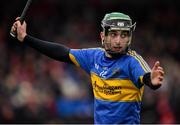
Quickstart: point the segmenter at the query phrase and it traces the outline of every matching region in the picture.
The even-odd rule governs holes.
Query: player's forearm
[[[24,43],[40,52],[52,58],[63,62],[72,63],[69,57],[69,54],[70,48],[64,46],[60,44],[50,42],[41,40],[33,37],[29,35],[26,35],[24,39]]]
[[[151,81],[151,73],[149,72],[150,73],[146,73],[143,77],[143,83],[150,87],[150,88],[154,90],[158,89],[161,85],[153,85]]]

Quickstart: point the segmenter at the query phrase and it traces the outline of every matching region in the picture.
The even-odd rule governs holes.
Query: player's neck
[[[126,54],[127,53],[117,54],[112,55],[105,51],[105,56],[110,59],[116,59],[121,57],[122,56]]]

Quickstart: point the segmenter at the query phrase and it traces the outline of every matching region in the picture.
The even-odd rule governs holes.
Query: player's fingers
[[[17,31],[16,30],[16,29],[13,25],[11,28],[12,33],[13,32]]]
[[[160,62],[158,61],[156,61],[153,67],[154,71],[155,70],[160,66]]]
[[[13,31],[14,33],[15,29],[12,25],[11,30],[12,33]]]
[[[163,70],[163,68],[159,66],[157,69],[159,70]]]
[[[161,76],[164,76],[164,71],[162,70],[158,70],[157,69],[158,73],[160,73]]]
[[[11,31],[16,31],[17,27],[17,22],[14,22],[11,28]]]
[[[164,77],[162,76],[160,76],[158,77],[159,81],[163,81]]]
[[[17,26],[17,22],[14,22],[13,25],[15,28]]]
[[[20,17],[16,17],[15,21],[16,19],[16,21],[20,19]]]
[[[15,22],[14,22],[13,26],[16,28],[20,27],[21,25],[20,21],[18,20]]]
[[[16,22],[17,27],[20,27],[21,25],[20,21],[19,20],[17,21]]]

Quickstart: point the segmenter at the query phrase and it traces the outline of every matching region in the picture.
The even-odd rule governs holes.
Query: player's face
[[[129,38],[130,34],[129,36],[129,31],[121,31],[114,30],[110,31],[106,37],[105,39],[104,33],[101,38],[102,38],[102,41],[103,39],[105,44],[106,42],[105,49],[109,49],[114,52],[118,52],[119,53],[124,52],[128,45],[130,37]]]

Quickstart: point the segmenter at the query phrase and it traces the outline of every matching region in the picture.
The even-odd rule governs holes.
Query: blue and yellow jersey
[[[140,123],[140,113],[142,97],[144,89],[144,85],[142,81],[142,78],[145,73],[150,72],[150,68],[140,55],[139,55],[134,51],[130,50],[127,54],[120,57],[116,59],[106,57],[104,49],[100,48],[92,48],[88,49],[71,49],[69,54],[70,58],[74,64],[80,67],[86,71],[91,77],[93,91],[95,99],[94,110],[94,120],[96,124],[101,123],[105,124],[118,123]]]

